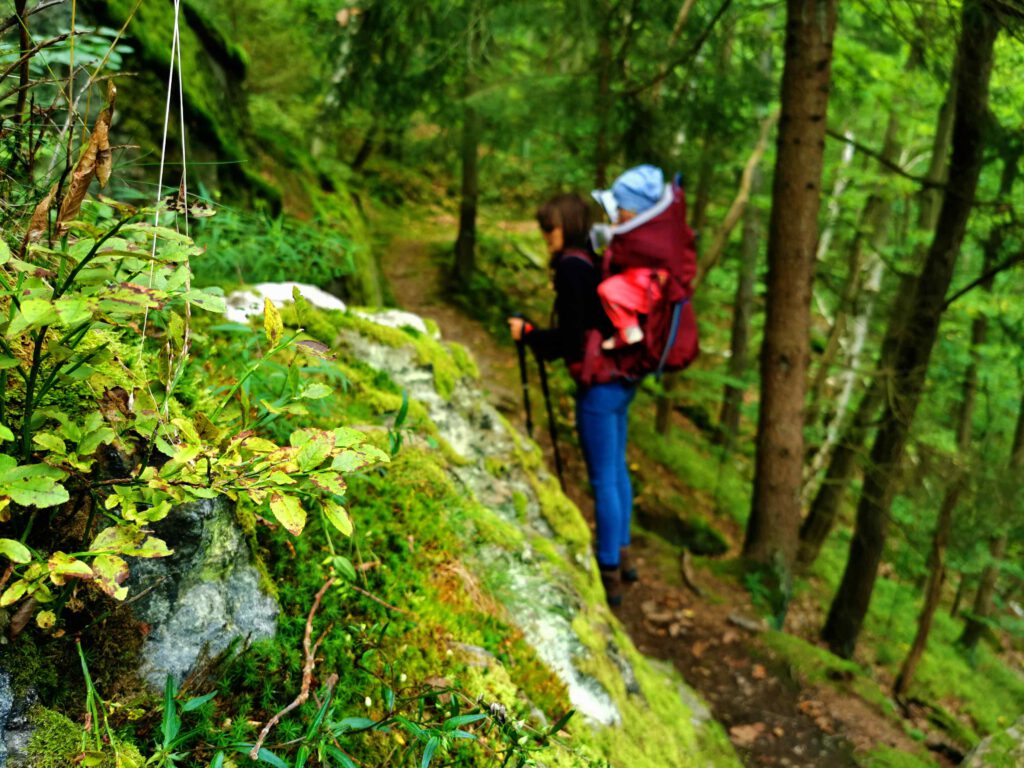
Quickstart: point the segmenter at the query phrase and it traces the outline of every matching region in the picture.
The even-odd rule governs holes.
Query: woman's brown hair
[[[549,232],[558,227],[562,227],[564,248],[577,248],[586,250],[589,246],[589,233],[591,225],[591,214],[588,204],[577,194],[563,194],[551,198],[537,209],[536,220],[543,231]]]

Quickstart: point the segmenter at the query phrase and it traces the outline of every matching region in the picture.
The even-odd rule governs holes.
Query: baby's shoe
[[[631,345],[636,344],[643,340],[644,334],[639,326],[630,326],[621,331],[623,340],[626,345]]]

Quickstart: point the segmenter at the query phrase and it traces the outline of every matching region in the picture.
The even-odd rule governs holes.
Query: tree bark
[[[985,9],[983,0],[967,0],[963,6],[956,108],[949,180],[935,232],[922,273],[916,284],[908,326],[896,353],[892,398],[887,402],[873,448],[860,499],[848,562],[838,591],[832,603],[822,635],[833,652],[844,657],[851,657],[870,601],[884,545],[891,502],[894,494],[897,470],[920,397],[949,286],[970,213],[983,160],[983,129],[985,124],[994,45],[999,29],[998,19]]]
[[[815,495],[808,514],[801,528],[798,561],[805,568],[813,563],[833,526],[841,503],[857,467],[857,459],[867,436],[874,425],[876,412],[891,389],[890,377],[897,347],[907,321],[909,307],[904,299],[913,291],[914,278],[906,274],[901,278],[890,313],[886,334],[882,343],[874,378],[868,390],[862,397],[856,413],[836,445],[826,473]],[[954,63],[949,90],[938,117],[927,180],[943,183],[947,175],[947,162],[952,133],[958,67]],[[941,188],[926,186],[919,192],[918,227],[926,231],[934,229],[942,197]]]
[[[754,304],[756,276],[761,233],[760,213],[754,205],[747,205],[744,211],[741,250],[741,262],[737,284],[732,323],[728,374],[734,381],[744,378],[750,363],[749,345]],[[738,432],[744,388],[734,383],[729,383],[725,387],[719,421],[719,437],[721,444],[730,450]],[[762,175],[759,169],[755,167],[751,180],[751,197],[755,196],[761,187]]]
[[[781,94],[781,111],[769,230],[766,322],[761,355],[761,400],[756,445],[756,462],[752,505],[742,553],[748,562],[772,566],[787,580],[795,557],[800,517],[800,494],[803,454],[803,411],[809,350],[810,300],[819,205],[836,10],[836,0],[787,0],[787,26]]]

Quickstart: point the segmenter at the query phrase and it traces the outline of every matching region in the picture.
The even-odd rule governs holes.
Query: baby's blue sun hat
[[[664,178],[662,170],[656,166],[644,164],[627,170],[616,179],[611,188],[612,194],[619,209],[624,209],[638,214],[655,205],[662,197],[664,190]]]

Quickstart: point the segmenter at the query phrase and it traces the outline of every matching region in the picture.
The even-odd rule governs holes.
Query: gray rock
[[[33,730],[29,717],[29,713],[39,698],[33,689],[20,696],[15,695],[10,675],[5,671],[0,670],[0,768],[29,768],[28,746]]]
[[[1003,732],[991,735],[982,740],[965,758],[961,764],[961,768],[1024,768],[1024,715],[1009,728]]]
[[[174,549],[174,556],[158,559],[134,560],[131,564],[130,586],[134,595],[149,589],[134,605],[135,616],[150,625],[151,630],[143,648],[139,674],[155,689],[161,690],[169,673],[179,683],[198,663],[221,653],[237,638],[253,641],[274,636],[279,605],[263,588],[249,548],[225,500],[195,502],[175,508],[168,517],[154,526],[155,532]]]

